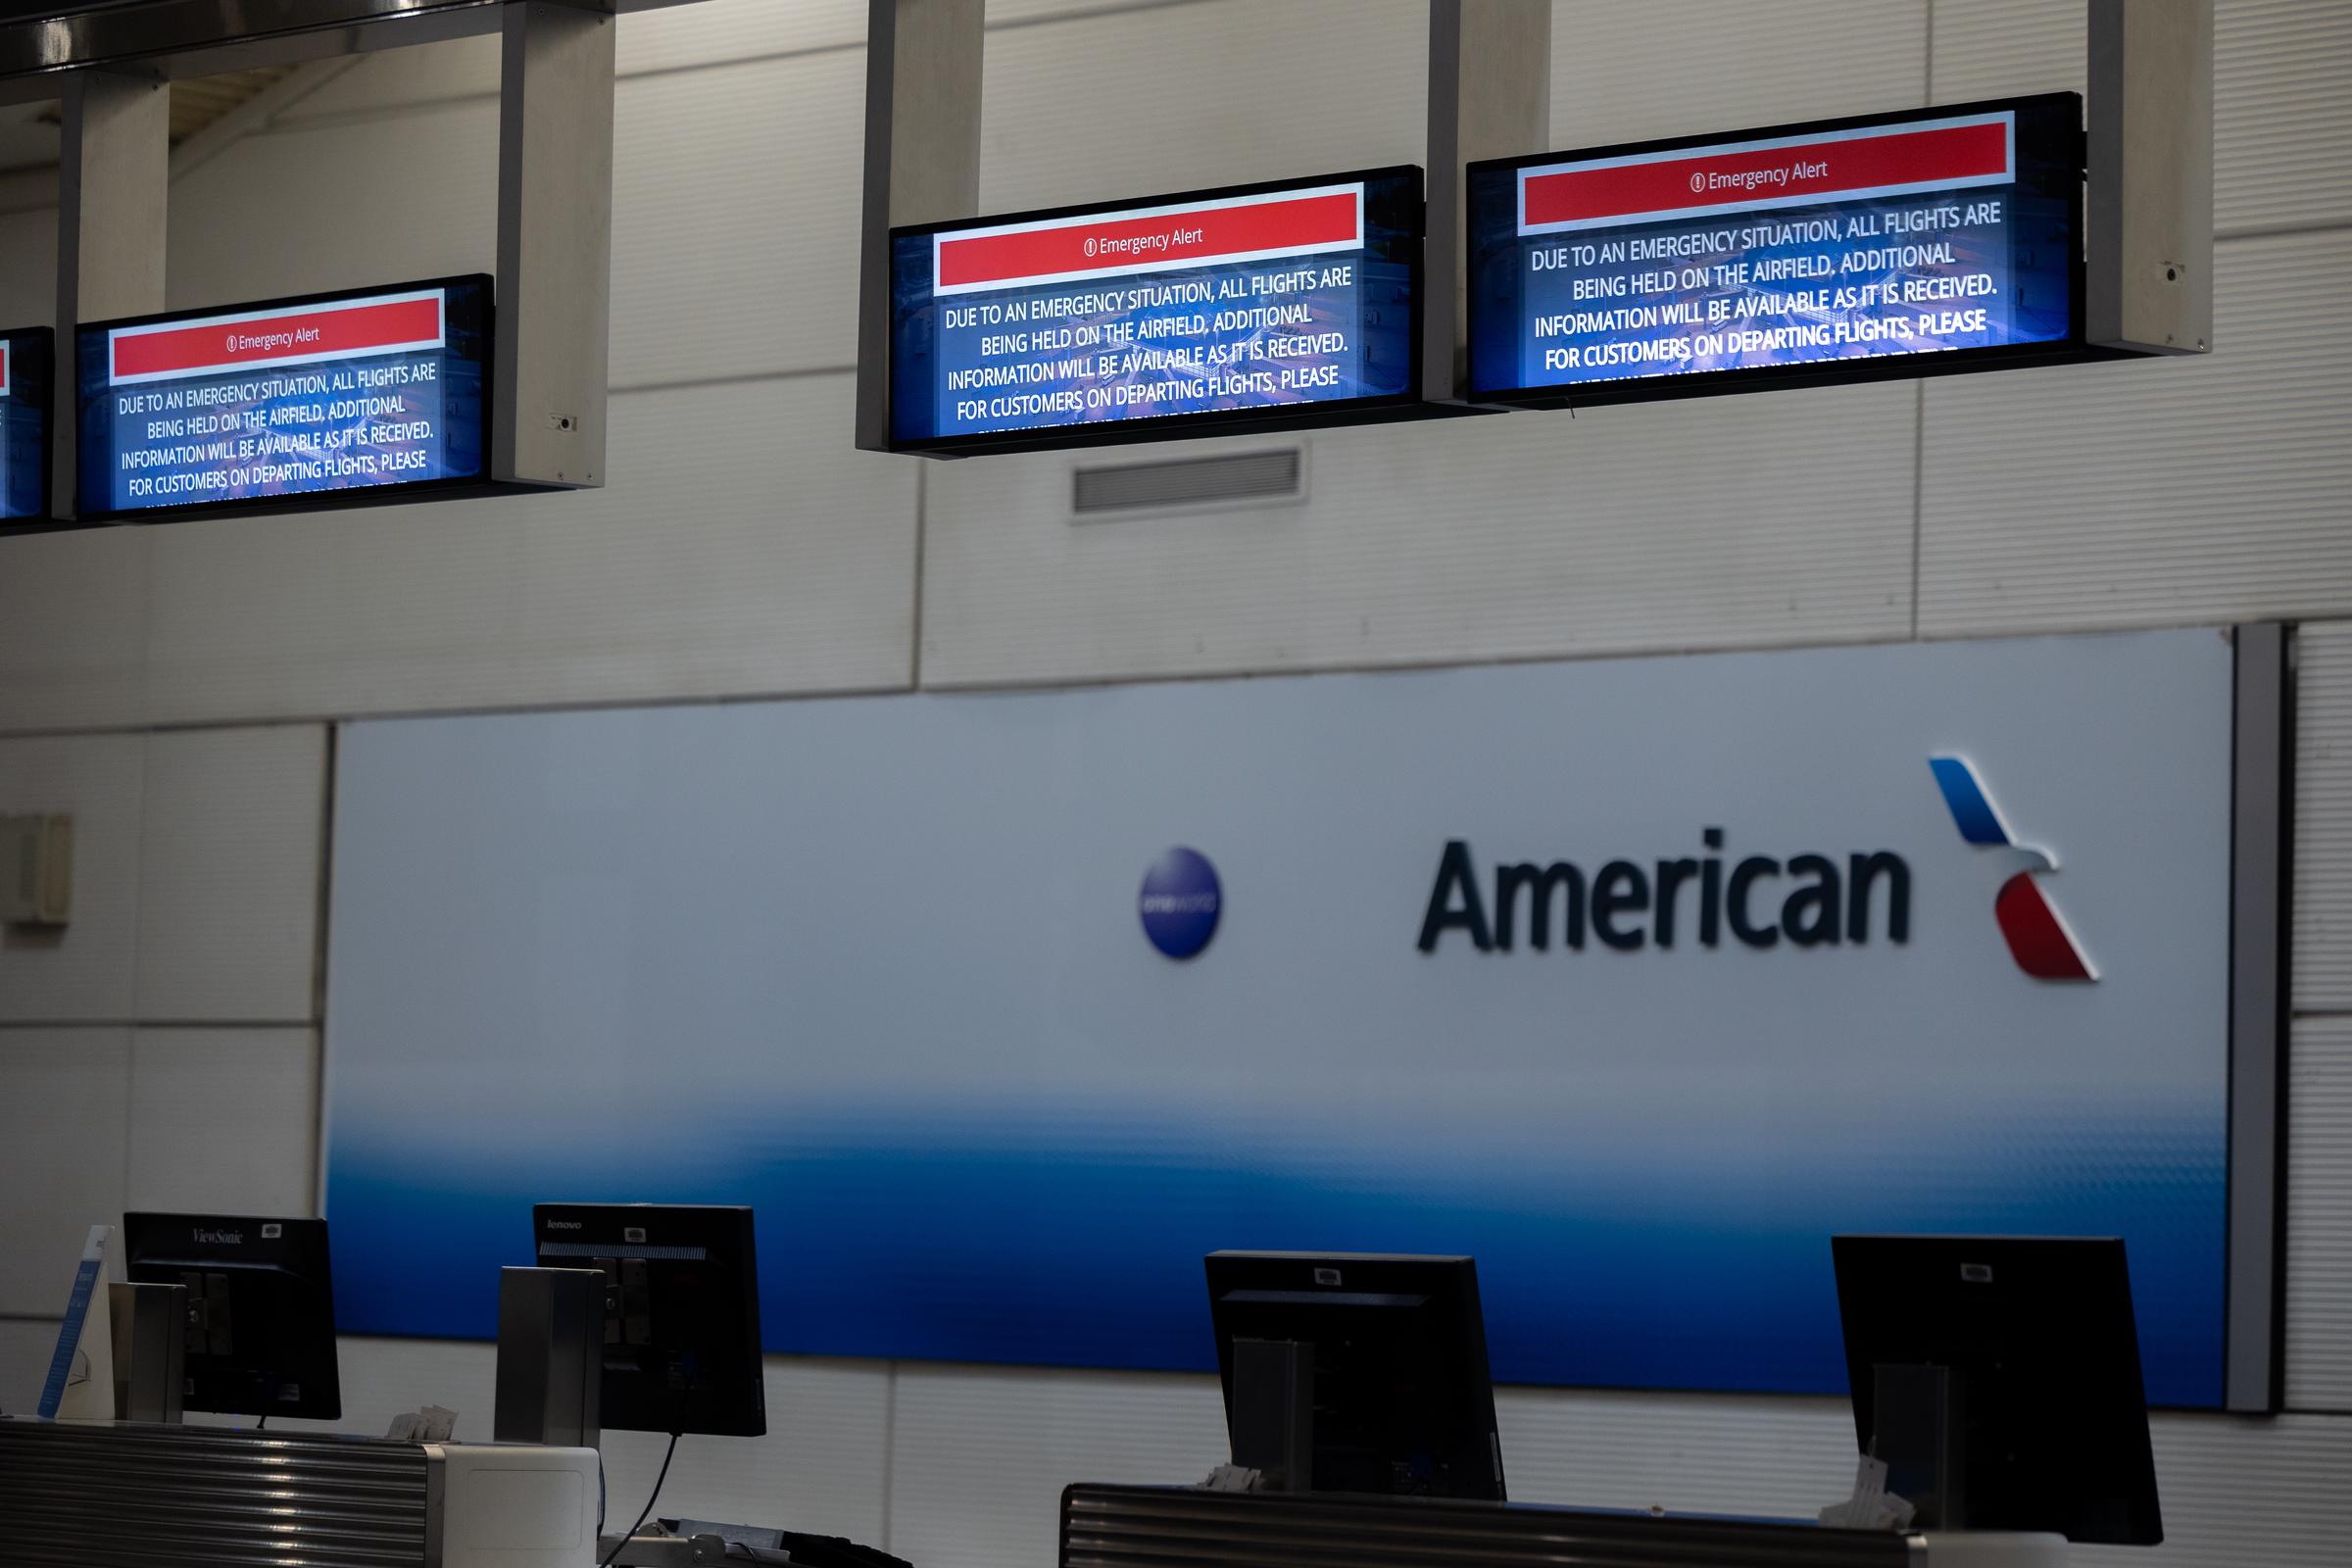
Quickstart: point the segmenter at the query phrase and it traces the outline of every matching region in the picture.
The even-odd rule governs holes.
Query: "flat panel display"
[[[2084,356],[2081,329],[2083,142],[2080,98],[2055,95],[1470,165],[1467,179],[1472,396],[1489,401],[1552,403],[1672,396],[1773,384],[1916,374]]]
[[[1421,171],[1405,166],[1298,182],[1255,185],[1143,200],[1113,208],[1065,209],[892,231],[892,446],[901,450],[971,453],[1385,416],[1415,406],[1423,214]]]
[[[215,508],[362,499],[485,479],[492,306],[492,280],[477,275],[260,303],[221,311],[172,314],[82,325],[78,332],[78,512],[85,519]]]
[[[28,328],[0,335],[0,522],[46,518],[49,511],[49,439],[52,335],[48,328]]]

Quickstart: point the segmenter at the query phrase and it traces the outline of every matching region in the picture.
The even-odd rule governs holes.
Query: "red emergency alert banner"
[[[1123,210],[934,235],[935,294],[943,295],[1133,273],[1214,263],[1237,263],[1357,249],[1363,246],[1363,185],[1359,182],[1182,205]]]
[[[1833,201],[1952,190],[2014,181],[2014,115],[2003,113],[1637,155],[1525,169],[1520,172],[1520,234],[1526,235]]]
[[[111,329],[111,384],[120,385],[325,360],[438,349],[444,345],[444,290],[435,289],[284,309],[242,313]]]

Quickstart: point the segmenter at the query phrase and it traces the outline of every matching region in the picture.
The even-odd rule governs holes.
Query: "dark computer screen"
[[[246,1415],[339,1420],[341,1411],[327,1226],[323,1219],[148,1213],[124,1214],[126,1271],[132,1284],[181,1285],[187,1291],[183,1401],[185,1409]]]
[[[539,1267],[598,1270],[605,1276],[603,1375],[600,1390],[600,1425],[606,1429],[760,1437],[766,1432],[753,1213],[748,1207],[625,1204],[539,1204],[533,1211]]]
[[[1882,1375],[1916,1383],[1907,1368],[1941,1368],[1958,1403],[1957,1508],[1937,1508],[1938,1528],[2056,1532],[2078,1543],[2156,1544],[2162,1532],[2125,1248],[2121,1239],[1841,1236],[1832,1241],[1858,1442],[1889,1462],[1888,1490],[1915,1501],[1933,1485],[1912,1453],[1891,1452],[1880,1426]],[[1916,1412],[1899,1411],[1906,1432],[1919,1430]]]
[[[1236,1339],[1311,1344],[1313,1412],[1311,1491],[1503,1499],[1504,1487],[1474,1260],[1464,1257],[1221,1251],[1207,1255],[1205,1267],[1229,1426],[1235,1416]]]

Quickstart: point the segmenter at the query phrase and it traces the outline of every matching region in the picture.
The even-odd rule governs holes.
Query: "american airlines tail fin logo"
[[[2082,946],[2035,880],[2037,874],[2056,870],[2056,860],[2044,850],[2018,843],[1969,760],[1953,754],[1929,758],[1931,768],[1964,841],[1980,849],[2005,851],[2018,866],[2002,884],[1994,902],[1995,917],[2015,960],[2024,972],[2038,979],[2066,982],[2094,982],[2098,977]]]

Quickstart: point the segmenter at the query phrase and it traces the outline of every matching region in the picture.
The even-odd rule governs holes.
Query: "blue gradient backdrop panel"
[[[893,233],[892,441],[904,449],[941,446],[1180,420],[1248,424],[1250,415],[1289,416],[1410,400],[1422,221],[1420,172],[1398,169],[1282,186],[1260,186]]]
[[[0,520],[36,519],[47,515],[52,360],[51,333],[45,328],[0,334]]]
[[[1655,395],[1676,379],[1741,371],[1910,373],[2071,347],[2079,342],[2082,145],[2079,98],[2056,95],[1990,106],[1747,132],[1699,144],[1689,140],[1473,166],[1468,177],[1472,389],[1479,394]]]
[[[248,506],[469,482],[485,478],[492,284],[486,276],[469,276],[371,291],[319,295],[232,309],[85,325],[78,330],[79,496],[84,517],[148,514],[204,506]]]
[[[1476,1253],[1496,1375],[1516,1382],[1830,1394],[1843,1385],[1828,1237],[1855,1229],[2120,1235],[2128,1239],[2151,1396],[2173,1405],[2220,1400],[2226,1270],[2230,655],[2220,634],[2196,631],[995,695],[934,696],[355,723],[340,740],[330,969],[327,1196],[350,1332],[487,1338],[499,1265],[529,1260],[534,1200],[748,1201],[759,1210],[766,1348],[800,1353],[1202,1370],[1212,1364],[1199,1257],[1219,1246]],[[1670,943],[1650,910],[1636,946],[1535,944],[1523,905],[1514,945],[1422,929],[1454,841],[1488,891],[1501,866],[1772,860],[1746,897],[1774,939],[1704,941],[1690,906]],[[1927,760],[1962,755],[2021,836],[2058,858],[2040,881],[2099,962],[2096,985],[2053,985],[2019,971],[1992,911],[2014,851],[1963,838]],[[1799,944],[1788,908],[1800,859],[1887,853],[1908,870],[1898,942],[1886,884],[1862,933]],[[1214,863],[1216,937],[1189,958],[1163,954],[1139,916],[1139,888],[1174,845]]]

